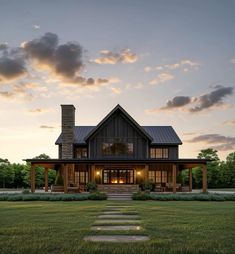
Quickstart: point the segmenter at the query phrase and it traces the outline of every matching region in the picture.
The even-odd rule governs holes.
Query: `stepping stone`
[[[130,230],[137,230],[137,231],[142,229],[141,226],[137,225],[117,225],[111,226],[106,225],[102,226],[93,226],[92,225],[91,230],[106,231],[114,231],[118,230],[117,231],[121,230],[121,231],[125,230],[123,231]]]
[[[101,213],[104,215],[137,215],[137,212],[135,211],[127,211],[123,212],[119,211],[105,211]]]
[[[119,220],[114,220],[110,219],[112,220],[99,220],[95,221],[94,225],[98,225],[109,224],[127,224],[125,223],[130,224],[139,224],[142,222],[139,220],[125,220],[117,219]]]
[[[121,206],[117,205],[109,205],[105,207],[109,208],[113,208],[111,209],[116,208],[123,208],[121,209],[126,208],[131,208],[134,206],[128,206],[122,205],[124,206],[120,205]]]
[[[148,236],[134,235],[96,235],[92,236],[88,236],[83,239],[87,241],[98,242],[118,242],[116,243],[123,242],[134,242],[145,241],[149,240],[149,238]]]
[[[122,214],[118,215],[99,215],[98,218],[105,219],[137,219],[141,218],[137,215],[125,215]]]

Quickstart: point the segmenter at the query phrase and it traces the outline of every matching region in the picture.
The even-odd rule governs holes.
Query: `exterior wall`
[[[108,140],[112,140],[114,138],[119,138],[125,142],[125,141],[133,143],[133,156],[127,158],[134,159],[143,159],[147,158],[148,154],[148,142],[147,138],[143,136],[143,134],[139,132],[125,116],[119,112],[116,112],[108,121],[94,136],[90,138],[89,143],[89,157],[92,158],[104,158],[102,159],[113,158],[110,156],[102,156],[102,144]],[[126,158],[128,157],[121,156],[120,158]]]
[[[75,116],[75,107],[72,105],[61,105],[62,111],[62,159],[72,159],[73,157],[73,148],[74,136]]]

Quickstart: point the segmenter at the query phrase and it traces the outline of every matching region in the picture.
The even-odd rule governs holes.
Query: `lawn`
[[[107,204],[115,204],[115,202],[107,201],[56,202],[0,202],[0,254],[23,253],[41,253],[98,253],[102,254],[115,253],[124,253],[133,254],[144,253],[148,254],[155,253],[235,253],[235,202],[204,202],[190,201],[186,202],[180,201],[165,202],[149,201],[131,201],[130,203],[139,213],[141,217],[144,230],[138,233],[148,235],[151,240],[146,242],[124,244],[118,243],[114,244],[108,243],[91,243],[83,240],[84,236],[91,234],[90,227],[95,220],[98,214],[104,209]],[[122,204],[118,201],[116,204]]]

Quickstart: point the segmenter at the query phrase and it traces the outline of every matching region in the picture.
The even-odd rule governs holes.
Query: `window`
[[[133,143],[111,142],[113,143],[109,142],[111,143],[103,143],[102,146],[102,154],[105,156],[132,156],[133,154]]]
[[[161,171],[156,171],[156,183],[161,183]]]
[[[162,171],[162,181],[160,182],[164,183],[167,183],[167,171]]]
[[[169,154],[168,156],[168,148],[150,148],[150,158],[168,158]]]
[[[149,181],[155,183],[155,171],[149,171]]]
[[[88,183],[88,172],[86,171],[75,171],[75,183],[78,184],[84,184]]]
[[[156,171],[149,171],[149,181],[153,182],[154,183],[165,183],[169,182],[169,175],[170,177],[169,173],[172,171],[169,171],[169,172],[165,170],[166,171],[162,170],[164,171],[158,170],[154,170]]]
[[[83,148],[79,147],[80,148],[76,148],[75,151],[75,158],[87,158],[87,148]]]

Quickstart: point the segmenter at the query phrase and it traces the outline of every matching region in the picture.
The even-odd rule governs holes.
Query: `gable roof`
[[[142,127],[148,134],[148,135],[152,137],[152,143],[150,144],[159,145],[178,145],[182,144],[182,143],[178,136],[172,127],[173,126],[142,126]],[[75,126],[74,131],[75,136],[74,140],[74,144],[86,145],[85,137],[92,131],[97,127],[95,126]],[[56,142],[57,145],[62,144],[61,134]]]
[[[113,114],[115,114],[115,112],[119,111],[137,128],[140,132],[141,133],[151,141],[152,141],[152,137],[134,120],[119,104],[101,121],[94,129],[93,129],[90,131],[88,135],[84,138],[86,142],[87,138],[88,139],[104,125]]]

